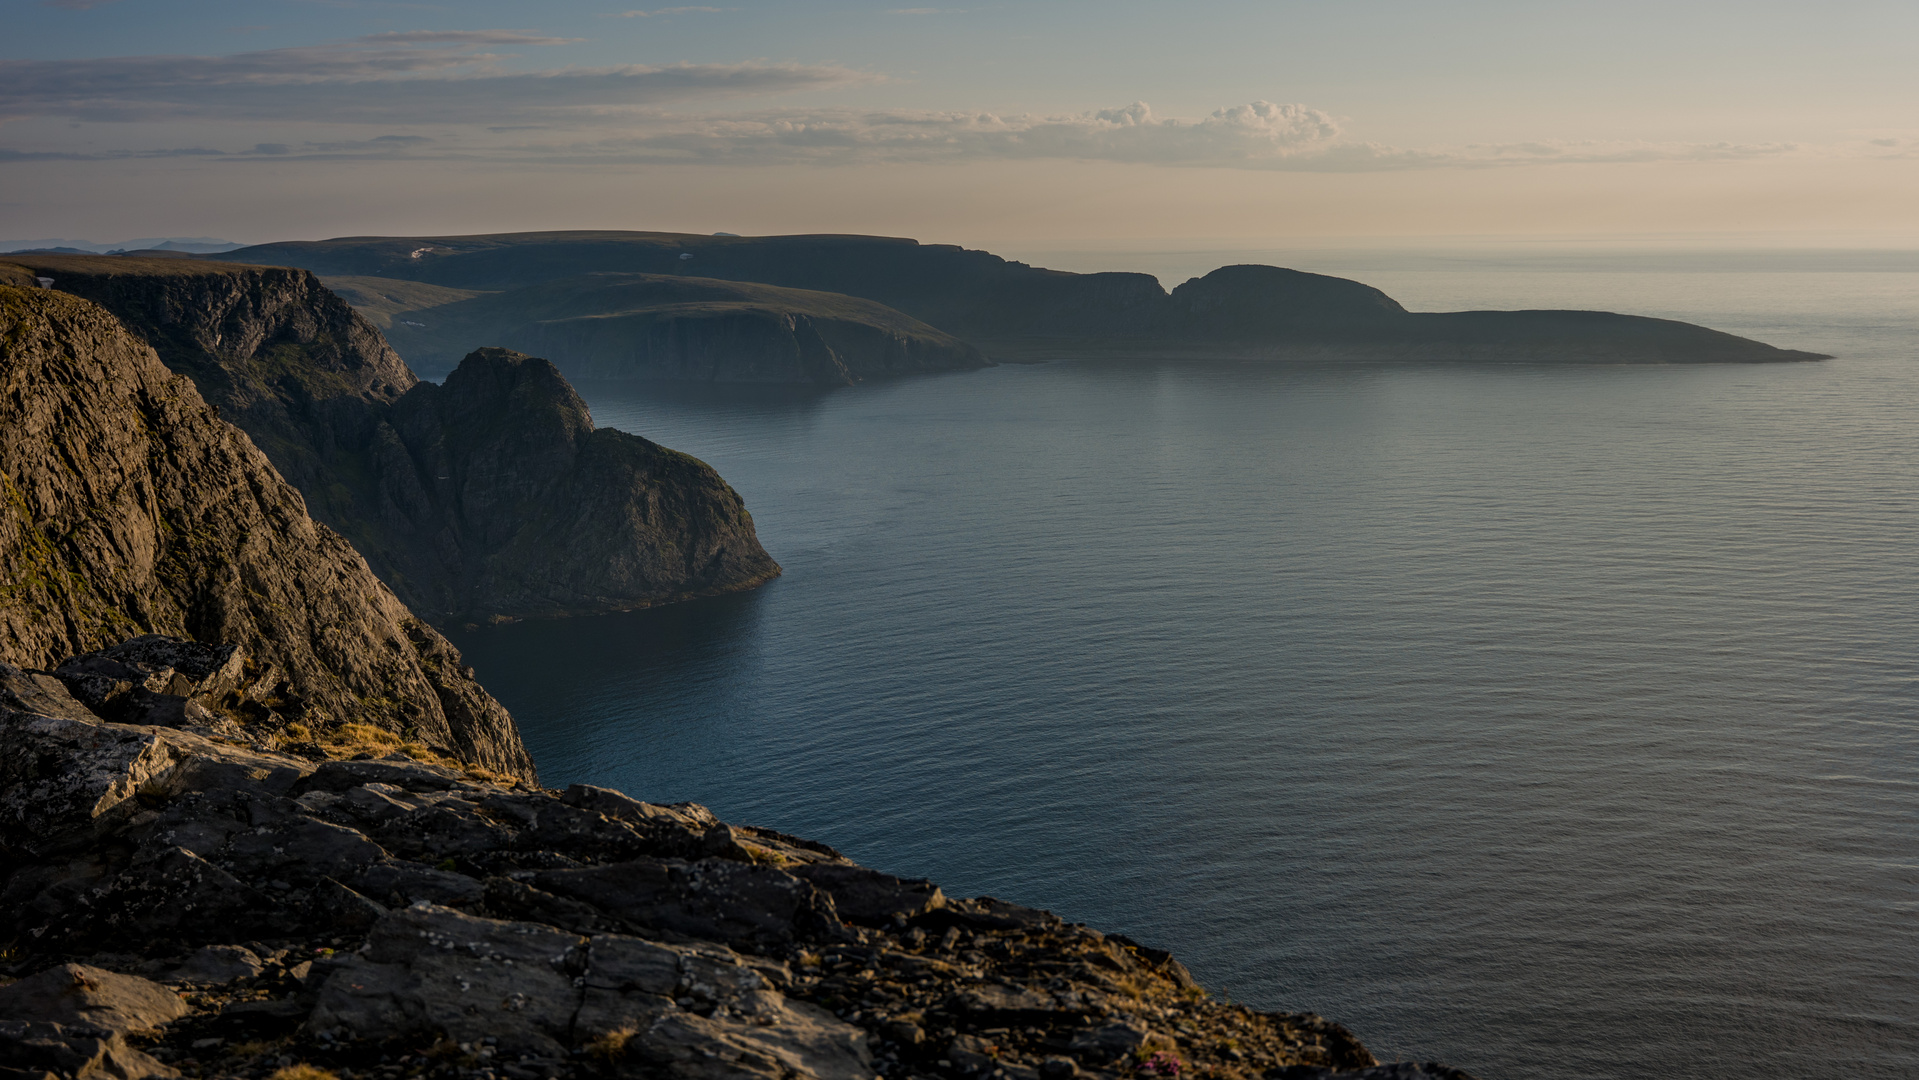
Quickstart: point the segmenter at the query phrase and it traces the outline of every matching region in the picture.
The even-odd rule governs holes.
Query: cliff
[[[575,276],[524,288],[477,294],[458,290],[451,302],[400,309],[390,297],[419,295],[402,280],[367,277],[328,279],[328,285],[358,303],[365,298],[387,314],[386,337],[421,371],[442,371],[473,347],[498,345],[547,356],[569,377],[605,380],[777,383],[836,386],[904,375],[977,368],[988,363],[976,349],[954,337],[878,303],[835,294],[693,277],[605,273]]]
[[[556,792],[394,756],[320,760],[241,749],[177,730],[105,722],[48,677],[0,667],[0,968],[20,980],[0,987],[0,1066],[23,1076],[200,1076],[509,1078],[682,1077],[710,1080],[1176,1080],[1183,1075],[1218,1080],[1471,1080],[1456,1069],[1408,1063],[1383,1067],[1347,1029],[1313,1014],[1262,1012],[1210,998],[1169,954],[995,898],[949,899],[936,885],[863,868],[823,845],[762,829],[726,826],[697,804],[653,805],[587,785]]]
[[[1673,321],[1597,312],[1408,313],[1383,293],[1357,282],[1265,266],[1226,267],[1167,292],[1148,274],[1077,274],[1048,270],[949,245],[923,245],[909,239],[863,236],[715,237],[668,233],[554,232],[445,237],[359,237],[262,245],[224,254],[222,259],[301,266],[326,275],[368,275],[460,290],[512,290],[588,273],[688,275],[840,294],[875,301],[980,347],[996,359],[1190,356],[1336,360],[1688,362],[1771,362],[1825,359]]]
[[[531,777],[532,767],[509,716],[475,681],[450,643],[408,611],[341,536],[310,519],[300,496],[241,432],[223,422],[187,379],[174,375],[109,313],[92,303],[53,291],[0,285],[0,612],[0,661],[43,668],[146,632],[235,644],[244,656],[224,686],[167,688],[173,676],[155,669],[113,675],[177,697],[201,695],[263,734],[332,730],[350,721],[433,743],[497,770]],[[211,673],[185,677],[196,686]]]
[[[477,367],[452,393],[419,381],[371,324],[304,270],[176,259],[14,256],[3,261],[53,280],[53,288],[91,299],[116,315],[248,434],[305,497],[314,516],[347,537],[403,602],[433,621],[452,622],[625,610],[692,596],[752,587],[778,574],[738,496],[706,465],[631,435],[595,430],[584,404],[547,364],[490,353],[468,360]]]
[[[472,352],[442,384],[419,383],[388,411],[377,433],[372,472],[381,482],[381,519],[407,531],[402,542],[387,542],[396,573],[427,611],[453,618],[505,614],[551,616],[619,610],[759,585],[780,571],[757,541],[752,520],[738,494],[703,462],[631,434],[595,427],[586,406],[551,363],[507,350],[489,348]]]

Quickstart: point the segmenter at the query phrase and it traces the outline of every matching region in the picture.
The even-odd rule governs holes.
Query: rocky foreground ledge
[[[950,900],[933,884],[867,870],[823,845],[762,829],[724,825],[697,804],[654,805],[584,784],[557,791],[439,759],[430,748],[376,752],[302,742],[286,752],[195,722],[193,664],[152,671],[164,643],[150,639],[39,673],[0,665],[0,921],[0,1078],[272,1077],[277,1079],[614,1077],[1057,1080],[1083,1075],[1136,1078],[1466,1077],[1439,1065],[1382,1065],[1344,1028],[1314,1015],[1264,1013],[1211,999],[1169,954],[992,898]]]

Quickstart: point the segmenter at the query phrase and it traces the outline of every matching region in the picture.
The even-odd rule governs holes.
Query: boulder
[[[236,945],[209,945],[194,951],[180,966],[170,973],[171,981],[183,983],[209,985],[221,985],[259,976],[265,968],[259,957],[249,949]]]
[[[862,924],[877,926],[906,920],[946,906],[946,899],[937,885],[924,879],[907,880],[855,865],[816,864],[794,867],[791,872],[831,896],[838,912],[845,919]]]
[[[65,1025],[81,1025],[116,1034],[159,1028],[189,1013],[189,1009],[174,992],[147,979],[72,963],[52,967],[0,989],[0,1020],[49,1022]]]
[[[385,917],[372,929],[364,953],[328,977],[306,1026],[336,1038],[385,1039],[423,1032],[472,1043],[491,1038],[505,1051],[555,1057],[565,1055],[579,996],[573,981],[585,966],[584,938],[536,924],[478,918],[423,902]]]
[[[127,1045],[123,1037],[86,1025],[66,1025],[48,1022],[0,1021],[0,1076],[10,1080],[51,1080],[70,1076],[76,1080],[141,1080],[179,1077],[178,1071]]]
[[[0,845],[39,854],[83,845],[132,811],[129,802],[143,786],[167,774],[181,759],[176,745],[148,729],[0,708]]]
[[[712,940],[745,947],[774,947],[802,940],[844,940],[847,936],[830,897],[793,875],[776,869],[711,858],[690,863],[675,859],[642,858],[614,865],[542,872],[533,876],[530,883],[544,891],[589,903],[630,928],[692,939]]]
[[[788,999],[778,988],[790,980],[784,965],[748,957],[711,945],[673,946],[620,935],[597,935],[588,942],[588,964],[576,1026],[583,1040],[604,1048],[622,1074],[664,1069],[675,1075],[725,1077],[808,1077],[871,1080],[874,1071],[864,1033],[817,1007]]]
[[[85,723],[97,722],[98,717],[81,702],[74,698],[61,680],[49,674],[24,670],[0,662],[0,708]]]
[[[65,660],[52,672],[82,704],[100,717],[123,723],[179,727],[189,724],[212,729],[222,721],[212,709],[240,702],[245,666],[243,652],[235,645],[213,645],[165,635],[149,634]]]

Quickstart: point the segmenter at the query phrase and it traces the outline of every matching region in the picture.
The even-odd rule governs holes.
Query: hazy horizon
[[[1919,89],[1919,12],[1903,4],[1857,3],[1811,11],[1784,4],[1539,8],[1507,1],[1448,6],[1216,3],[1174,11],[1146,4],[969,5],[964,8],[749,3],[632,9],[604,3],[416,5],[53,0],[11,4],[0,101],[0,159],[10,193],[0,201],[0,237],[221,236],[244,242],[360,234],[439,234],[577,228],[746,233],[865,232],[984,247],[1210,240],[1357,245],[1452,238],[1722,244],[1834,247],[1919,246],[1919,127],[1907,106]]]

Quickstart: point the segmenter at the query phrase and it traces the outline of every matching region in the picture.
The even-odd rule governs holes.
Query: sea
[[[1361,279],[1417,310],[1576,306],[1682,319],[1835,358],[1819,363],[1693,366],[1060,361],[815,392],[581,384],[597,422],[700,456],[740,491],[784,577],[748,593],[605,617],[519,623],[455,635],[485,684],[514,712],[547,784],[593,783],[824,841],[870,867],[1036,907],[1174,951],[1214,995],[1265,1010],[1315,1011],[1348,1026],[1383,1060],[1440,1060],[1485,1079],[1915,1077],[1919,1061],[1919,252],[1493,249],[1173,251],[1037,251],[1020,257],[1044,266],[1154,271],[1168,286],[1227,262],[1263,262]]]

